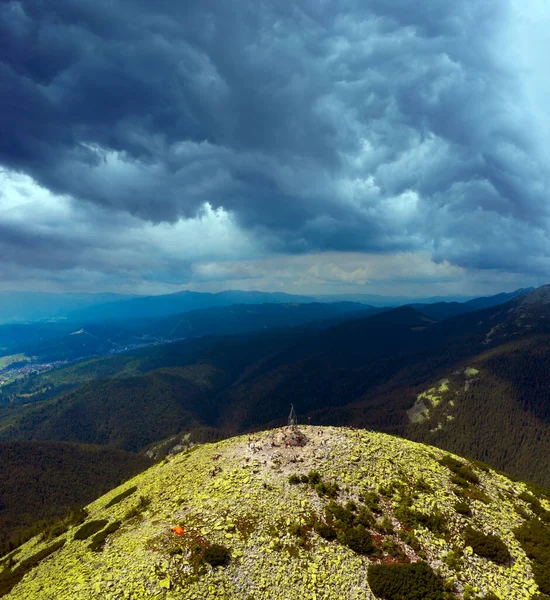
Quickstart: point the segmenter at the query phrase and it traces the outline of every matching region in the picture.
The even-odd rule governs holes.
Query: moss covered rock
[[[412,593],[424,585],[428,598],[461,598],[466,590],[478,598],[492,593],[502,600],[529,600],[541,592],[540,558],[528,546],[534,531],[524,524],[543,517],[550,506],[545,491],[533,491],[528,485],[431,447],[379,433],[339,428],[302,427],[307,443],[302,447],[286,447],[277,442],[285,433],[270,431],[199,446],[190,451],[168,458],[87,506],[86,522],[71,526],[56,539],[56,546],[37,536],[0,562],[2,588],[10,600],[87,600],[206,599],[210,598],[270,600],[304,598],[324,600],[391,598],[398,591],[388,588],[388,573],[394,573]],[[467,544],[467,527],[486,536],[497,536],[509,555],[502,565]],[[457,511],[457,470],[491,502],[468,497],[469,516]],[[321,482],[335,490],[335,498],[319,493],[316,488]],[[228,549],[222,556],[206,560],[218,548]],[[147,499],[136,512],[139,497]]]

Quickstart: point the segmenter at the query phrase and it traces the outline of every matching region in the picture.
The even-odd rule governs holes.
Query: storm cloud
[[[424,5],[408,0],[209,1],[84,0],[5,1],[0,7],[0,161],[6,175],[0,201],[8,207],[0,217],[0,251],[12,268],[60,272],[82,269],[121,281],[156,280],[180,285],[200,281],[211,265],[234,261],[214,271],[222,273],[255,273],[275,257],[337,253],[353,258],[349,273],[358,272],[357,255],[421,256],[430,263],[453,266],[453,272],[498,272],[545,278],[550,266],[548,140],[549,108],[528,84],[541,77],[524,46],[514,45],[515,34],[531,32],[512,1],[436,0]],[[535,26],[548,10],[541,3],[532,19]],[[23,185],[26,201],[12,201]],[[358,286],[370,280],[358,276]]]

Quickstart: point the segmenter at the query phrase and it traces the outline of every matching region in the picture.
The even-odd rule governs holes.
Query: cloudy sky
[[[252,0],[183,2],[179,0],[6,0],[0,4],[0,289],[158,293],[180,290],[258,289],[299,293],[482,294],[550,281],[550,81],[546,61],[550,48],[550,0],[429,0]]]

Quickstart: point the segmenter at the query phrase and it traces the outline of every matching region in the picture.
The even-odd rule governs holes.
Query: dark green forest
[[[106,447],[58,442],[2,442],[0,448],[0,555],[29,536],[44,531],[51,522],[66,515],[77,507],[85,505],[122,482],[152,465],[153,461],[146,457]]]

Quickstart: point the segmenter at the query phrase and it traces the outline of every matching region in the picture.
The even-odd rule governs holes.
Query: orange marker
[[[173,528],[172,527],[172,531],[178,535],[182,535],[184,532],[184,528],[179,525]]]

